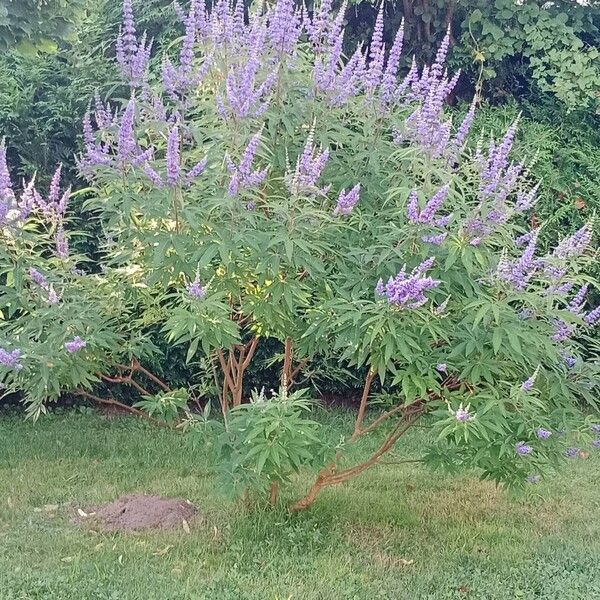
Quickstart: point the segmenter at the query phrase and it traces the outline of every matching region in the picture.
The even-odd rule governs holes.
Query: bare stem
[[[169,425],[150,416],[142,411],[127,405],[111,398],[103,398],[77,388],[74,392],[75,394],[86,398],[94,402],[105,405],[114,406],[147,420],[158,426],[171,429]]]
[[[278,496],[278,491],[279,487],[277,481],[273,480],[271,483],[269,495],[269,503],[272,507],[276,504]]]
[[[366,377],[357,418],[356,419],[354,432],[351,439],[353,441],[357,439],[361,434],[365,414],[371,385],[375,375],[375,372],[370,368]]]
[[[290,508],[291,513],[306,509],[312,504],[324,487],[340,484],[372,467],[379,463],[381,457],[391,449],[399,438],[406,432],[425,411],[424,407],[420,405],[415,411],[405,415],[404,419],[400,421],[387,437],[379,448],[368,460],[341,471],[337,472],[337,459],[322,469],[317,476],[315,481],[305,496],[293,504]]]

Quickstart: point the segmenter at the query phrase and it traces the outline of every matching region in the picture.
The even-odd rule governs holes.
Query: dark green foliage
[[[50,53],[56,51],[59,41],[72,39],[76,33],[75,29],[82,19],[90,0],[0,0],[0,50],[14,47],[20,52],[25,54],[34,55],[38,53]]]

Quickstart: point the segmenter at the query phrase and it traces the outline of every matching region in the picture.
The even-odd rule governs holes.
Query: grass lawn
[[[491,485],[467,476],[453,477],[431,472],[417,464],[379,466],[344,486],[327,489],[308,512],[291,516],[284,509],[247,511],[218,492],[204,461],[186,437],[127,418],[112,419],[73,411],[50,415],[34,425],[18,416],[0,416],[0,599],[89,600],[196,600],[299,600],[468,598],[489,599],[600,599],[600,454],[572,461],[560,477],[531,487],[527,496],[515,499]],[[188,533],[100,534],[72,522],[64,502],[83,507],[106,502],[129,492],[188,497],[205,517]],[[397,456],[414,457],[426,439],[425,430],[415,430],[398,444]],[[330,434],[338,437],[350,418],[340,410],[331,419]],[[308,476],[287,493],[290,499],[309,482]]]

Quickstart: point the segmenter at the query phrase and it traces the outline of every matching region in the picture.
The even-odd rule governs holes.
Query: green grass
[[[219,494],[202,456],[195,452],[187,437],[127,418],[111,419],[71,412],[49,416],[34,424],[12,415],[0,419],[0,599],[105,600],[255,600],[427,599],[449,598],[600,599],[600,457],[572,461],[562,476],[530,488],[529,495],[515,499],[491,485],[466,476],[453,477],[431,472],[415,464],[381,466],[345,485],[325,491],[311,510],[290,517],[282,506],[274,510],[246,510]],[[72,523],[64,503],[86,507],[132,492],[185,496],[198,506],[204,518],[189,533],[105,534]],[[395,456],[414,456],[427,437],[423,430],[414,430],[399,445]],[[339,413],[332,417],[331,435],[339,435],[348,418]],[[289,500],[309,482],[308,475],[286,493]],[[60,503],[58,511],[43,508]]]

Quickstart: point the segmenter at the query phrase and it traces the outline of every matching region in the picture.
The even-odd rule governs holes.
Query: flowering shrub
[[[83,124],[85,148],[78,165],[94,191],[85,208],[99,220],[104,233],[101,269],[94,273],[85,257],[69,252],[68,191],[60,191],[60,168],[45,199],[30,181],[17,200],[1,155],[3,306],[1,377],[7,391],[21,391],[34,416],[62,392],[72,391],[99,401],[92,388],[99,381],[132,385],[155,415],[180,407],[182,397],[141,365],[156,350],[148,336],[159,330],[171,344],[187,347],[187,360],[212,359],[224,414],[243,403],[243,376],[261,340],[272,337],[284,343],[283,390],[295,384],[302,367],[318,354],[369,367],[352,442],[382,426],[386,439],[368,462],[342,469],[337,460],[325,467],[297,509],[308,507],[323,487],[339,483],[373,465],[417,419],[429,413],[439,438],[426,456],[434,465],[479,467],[484,477],[517,484],[535,479],[566,452],[559,430],[579,431],[583,444],[590,435],[578,410],[581,402],[594,403],[597,365],[582,353],[578,343],[600,318],[600,309],[587,308],[585,267],[593,258],[590,223],[543,255],[528,219],[539,184],[530,180],[524,158],[510,160],[516,122],[501,140],[481,140],[474,153],[464,150],[476,103],[457,127],[444,114],[444,101],[458,80],[444,69],[449,37],[444,40],[433,64],[420,69],[414,64],[404,79],[397,76],[403,33],[401,27],[389,52],[384,46],[381,12],[369,47],[342,61],[344,7],[333,16],[326,0],[310,19],[283,0],[245,24],[242,5],[219,1],[209,15],[193,0],[187,11],[178,7],[185,33],[178,59],[165,58],[159,73],[150,69],[152,43],[135,30],[130,0],[124,0],[124,18],[116,56],[132,92],[121,110],[95,98]],[[395,405],[368,425],[365,421],[371,383],[376,376],[398,389]]]

